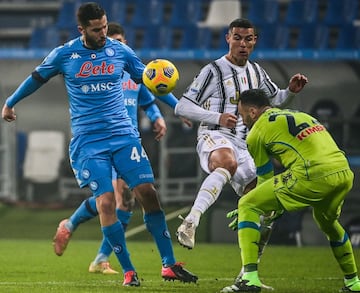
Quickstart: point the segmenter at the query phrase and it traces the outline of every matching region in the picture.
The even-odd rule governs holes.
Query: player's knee
[[[97,207],[99,214],[109,214],[109,215],[114,213],[116,205],[112,193],[107,193],[100,195],[97,199]]]
[[[134,191],[137,200],[144,210],[146,212],[153,212],[157,211],[161,209],[160,204],[158,197],[157,192],[153,184],[145,183],[146,184],[141,184],[135,187],[133,191]]]
[[[212,171],[213,171],[218,168],[222,168],[228,170],[232,177],[234,175],[236,171],[238,166],[237,163],[234,158],[228,157],[223,158],[225,159],[218,161],[220,160],[214,161],[210,161],[209,165],[209,169]]]

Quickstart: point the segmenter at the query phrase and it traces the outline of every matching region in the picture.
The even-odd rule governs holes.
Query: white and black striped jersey
[[[180,105],[182,100],[187,100],[198,106],[210,113],[230,113],[238,115],[238,107],[239,97],[242,92],[249,89],[260,88],[266,92],[273,106],[278,106],[285,101],[289,94],[289,90],[280,90],[278,86],[273,82],[263,68],[255,62],[247,61],[246,66],[237,66],[228,61],[224,56],[203,67],[198,75],[187,89],[180,100]],[[209,119],[200,119],[206,115],[206,111],[202,113],[203,115],[187,115],[186,108],[189,109],[187,102],[187,107],[178,111],[176,114],[200,121],[199,134],[203,131],[212,130],[218,130],[236,138],[244,140],[247,132],[246,126],[242,123],[242,118],[238,117],[237,126],[233,129],[224,128],[217,124],[219,120],[219,116],[214,115]],[[214,123],[208,123],[211,119]]]

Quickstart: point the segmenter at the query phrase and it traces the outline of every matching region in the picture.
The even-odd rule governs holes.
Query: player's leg
[[[127,227],[133,214],[133,209],[135,205],[135,196],[132,192],[127,185],[124,180],[123,180],[119,178],[113,181],[116,201],[116,210],[118,218],[121,222],[123,226],[123,227],[125,231]]]
[[[279,204],[275,196],[273,189],[273,184],[272,180],[268,180],[239,199],[238,206],[238,240],[241,251],[241,258],[244,269],[244,273],[240,279],[236,279],[233,285],[225,287],[221,292],[241,292],[245,291],[254,292],[260,292],[263,287],[258,275],[258,263],[259,249],[258,245],[260,238],[260,219],[261,215],[266,214],[273,210],[280,210],[283,208]]]
[[[134,199],[127,186],[125,182],[121,179],[117,178],[117,175],[114,169],[112,171],[113,184],[116,202],[116,214],[122,225],[125,232],[128,223],[132,214],[132,209],[134,205]],[[113,249],[105,238],[103,238],[97,254],[94,260],[90,264],[88,271],[91,273],[114,274],[118,274],[118,272],[111,268],[109,261],[109,257]]]
[[[121,223],[117,218],[115,211],[116,204],[112,182],[112,158],[108,156],[108,153],[99,153],[89,158],[85,158],[76,164],[80,166],[77,173],[79,177],[79,181],[83,184],[87,184],[96,198],[96,206],[99,214],[99,218],[104,239],[109,243],[113,250],[117,259],[121,265],[124,275],[123,286],[139,286],[140,284],[134,267],[130,259],[129,253],[126,245],[125,234]],[[87,147],[92,147],[91,152],[102,148],[88,143]],[[118,140],[114,140],[114,142],[118,142]],[[100,144],[104,142],[96,142]]]
[[[146,154],[138,140],[131,145],[128,146],[120,153],[115,154],[114,161],[118,172],[126,182],[130,188],[132,188],[138,202],[141,206],[144,212],[144,223],[154,239],[161,257],[162,265],[162,277],[165,279],[176,279],[185,282],[197,282],[197,277],[183,268],[181,264],[176,262],[174,254],[170,235],[165,218],[165,215],[160,205],[156,189],[153,184],[154,178],[151,166]]]
[[[98,214],[96,207],[96,201],[95,197],[90,197],[85,199],[75,211],[69,218],[70,219],[65,219],[60,222],[55,235],[53,239],[53,244],[55,253],[59,256],[63,254],[73,233],[81,223],[83,223],[97,216]]]
[[[344,275],[344,280],[345,286],[342,291],[355,292],[360,292],[360,281],[358,277],[355,259],[351,242],[345,230],[339,222],[338,218],[340,214],[343,201],[352,186],[353,175],[351,171],[343,171],[326,177],[328,177],[324,185],[330,182],[334,185],[330,186],[324,186],[324,190],[328,195],[324,200],[316,204],[313,208],[313,216],[315,221],[321,230],[324,232],[328,239],[334,256],[339,265]],[[318,188],[322,187],[319,183]]]
[[[229,182],[237,167],[237,164],[232,145],[229,141],[219,135],[211,137],[210,134],[200,138],[197,148],[201,166],[205,172],[209,174],[204,180],[197,194],[190,212],[185,218],[177,230],[177,239],[180,244],[185,247],[191,249],[195,246],[195,232],[200,220],[202,214],[206,212],[219,196],[225,184]]]

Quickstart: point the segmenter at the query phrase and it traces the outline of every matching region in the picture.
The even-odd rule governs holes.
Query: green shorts
[[[340,215],[342,205],[345,197],[352,188],[354,176],[351,170],[349,169],[341,171],[322,177],[311,180],[307,180],[296,176],[290,169],[273,177],[249,192],[239,200],[239,206],[245,204],[256,210],[262,214],[267,214],[272,211],[277,211],[281,210],[294,211],[311,206],[322,212],[326,218],[337,219]]]

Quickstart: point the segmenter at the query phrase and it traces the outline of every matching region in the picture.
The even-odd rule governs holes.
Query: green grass
[[[202,242],[198,242],[194,250],[184,249],[174,242],[174,249],[177,260],[185,262],[187,268],[199,276],[198,284],[185,284],[178,282],[165,282],[160,278],[161,262],[156,248],[146,232],[141,233],[143,241],[128,239],[128,246],[133,262],[137,269],[141,282],[141,288],[126,288],[122,286],[122,276],[106,276],[99,274],[91,274],[87,272],[88,266],[96,254],[101,236],[97,219],[85,224],[76,232],[63,256],[59,257],[55,255],[51,244],[51,240],[60,219],[69,215],[70,210],[43,210],[20,208],[11,208],[2,206],[0,210],[0,292],[62,292],[66,293],[75,292],[184,292],[188,293],[199,292],[218,292],[225,286],[230,285],[240,269],[240,252],[237,244],[210,244]],[[266,250],[259,268],[261,278],[264,283],[273,286],[276,293],[311,293],[315,292],[326,293],[337,292],[343,285],[341,273],[328,247],[306,247],[302,248],[279,246],[269,246]],[[121,270],[114,256],[111,256],[111,262],[114,269]],[[358,263],[360,263],[360,250],[356,248],[355,253]]]

